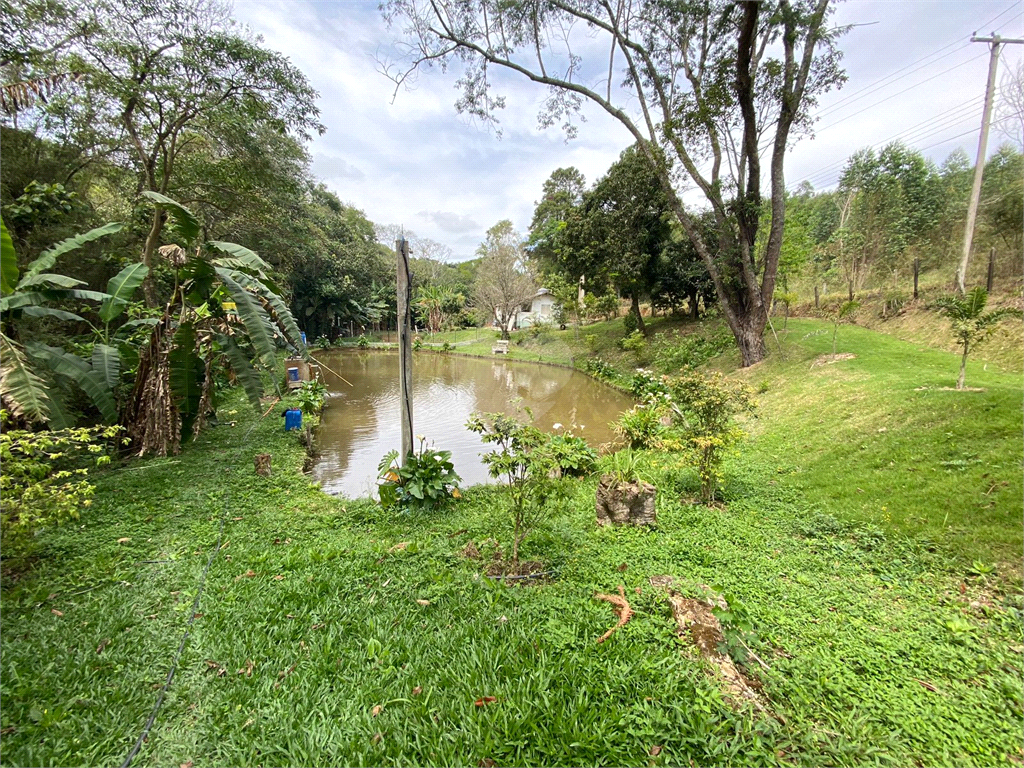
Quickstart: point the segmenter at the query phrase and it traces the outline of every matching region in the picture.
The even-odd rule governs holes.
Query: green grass
[[[453,510],[419,518],[385,513],[369,502],[343,503],[319,493],[299,471],[305,454],[294,433],[284,434],[276,409],[243,441],[256,416],[234,395],[220,421],[178,458],[146,460],[98,474],[95,503],[78,524],[42,534],[35,560],[3,579],[0,650],[0,758],[5,766],[120,763],[145,723],[189,617],[193,597],[224,515],[226,547],[213,560],[196,620],[167,700],[134,765],[479,765],[591,765],[986,765],[1019,763],[1022,756],[1022,605],[1012,560],[1020,558],[1021,385],[1013,376],[969,366],[967,382],[985,392],[945,392],[956,375],[956,357],[850,326],[839,329],[839,350],[857,358],[812,368],[815,357],[832,349],[823,323],[791,320],[782,354],[738,375],[764,391],[751,439],[728,465],[722,508],[695,506],[696,480],[674,455],[646,453],[641,472],[659,487],[658,530],[598,530],[593,523],[594,478],[575,482],[572,499],[526,542],[523,555],[558,570],[549,585],[505,587],[481,578],[482,565],[458,556],[466,541],[510,536],[498,491],[473,488]],[[780,720],[731,709],[699,661],[676,636],[667,602],[646,581],[657,574],[676,575],[688,594],[713,584],[748,611],[754,630],[753,648],[771,669],[751,668]],[[593,641],[615,622],[609,606],[592,598],[622,583],[637,614],[602,646]],[[273,477],[256,477],[251,457],[266,450],[273,454]],[[599,336],[611,358],[617,322]],[[972,561],[1001,564],[998,574],[979,574]],[[714,361],[725,370],[735,365],[731,352]]]

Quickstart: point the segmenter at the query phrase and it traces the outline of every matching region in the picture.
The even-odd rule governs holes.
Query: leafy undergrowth
[[[134,765],[651,765],[975,765],[1012,764],[1021,760],[1021,605],[987,575],[967,576],[959,565],[922,542],[832,517],[783,479],[761,435],[743,460],[731,465],[723,508],[693,506],[696,480],[672,455],[647,454],[640,472],[660,487],[658,529],[598,529],[594,524],[594,480],[576,481],[574,496],[525,543],[522,555],[558,572],[544,585],[505,586],[482,577],[486,564],[460,555],[468,542],[510,538],[497,490],[477,487],[448,512],[416,517],[385,513],[368,502],[343,504],[322,494],[299,473],[303,447],[270,416],[243,442],[252,417],[238,401],[237,425],[212,428],[179,458],[149,460],[97,475],[96,502],[80,527],[66,527],[40,537],[38,556],[21,576],[4,578],[0,731],[4,765],[119,764],[141,731],[189,618],[197,585],[224,518],[226,546],[213,559],[197,617],[166,701]],[[662,574],[676,576],[695,597],[704,583],[730,594],[731,605],[749,619],[748,645],[769,668],[750,666],[777,718],[731,708],[694,654],[677,638],[668,603],[647,581]],[[594,593],[615,593],[622,583],[634,618],[603,645],[595,641],[616,622],[614,613]],[[256,477],[251,457],[262,450],[273,454],[273,476]]]

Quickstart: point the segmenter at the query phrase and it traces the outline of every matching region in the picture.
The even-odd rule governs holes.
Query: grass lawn
[[[575,482],[572,499],[526,542],[523,555],[558,572],[549,584],[504,587],[480,576],[484,566],[459,554],[470,539],[488,556],[487,538],[510,538],[499,490],[476,487],[453,509],[430,516],[387,515],[368,501],[344,504],[322,494],[299,472],[305,451],[274,411],[243,441],[255,416],[237,395],[221,412],[221,422],[177,458],[144,460],[96,475],[96,500],[79,523],[42,534],[36,559],[3,578],[0,668],[0,760],[6,765],[120,764],[146,721],[191,614],[196,590],[224,519],[224,545],[212,561],[198,612],[167,699],[134,765],[762,765],[1013,765],[1022,761],[1021,442],[1020,377],[969,365],[967,382],[984,392],[951,392],[957,357],[853,327],[839,328],[839,350],[856,358],[811,367],[832,345],[825,323],[790,320],[781,354],[738,374],[762,391],[749,442],[728,466],[721,508],[694,505],[695,479],[673,454],[646,453],[641,470],[659,489],[657,530],[595,528],[592,478]],[[684,593],[712,584],[750,617],[751,647],[769,668],[750,666],[777,718],[731,707],[704,666],[676,634],[667,600],[647,580],[665,574],[677,577]],[[592,598],[622,585],[636,615],[605,644],[594,642],[616,620],[608,604]],[[251,457],[266,450],[273,454],[273,476],[256,477]],[[729,353],[714,362],[729,369]]]

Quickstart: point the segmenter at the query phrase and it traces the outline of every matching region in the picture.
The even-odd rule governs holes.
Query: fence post
[[[815,308],[816,310],[820,308],[819,289],[818,285],[815,282],[814,289],[814,296]]]
[[[919,266],[919,259],[915,257],[913,264],[913,277],[914,281],[913,296],[914,300],[918,299]]]
[[[403,238],[396,241],[397,266],[397,321],[399,337],[399,354],[401,425],[401,465],[405,466],[408,456],[413,450],[412,398],[412,355],[411,284],[409,272],[409,242]]]
[[[995,258],[995,249],[993,246],[990,250],[987,275],[986,289],[989,294],[992,292],[994,284]]]

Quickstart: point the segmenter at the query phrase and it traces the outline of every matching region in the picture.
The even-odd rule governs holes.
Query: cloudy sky
[[[425,70],[412,88],[398,91],[379,71],[377,59],[390,53],[397,33],[385,27],[374,0],[235,0],[235,16],[302,69],[320,94],[321,118],[329,130],[310,145],[314,173],[345,201],[363,210],[374,223],[398,225],[452,247],[455,261],[472,257],[487,228],[507,217],[523,232],[527,229],[544,180],[558,167],[575,166],[593,183],[632,141],[625,129],[599,109],[587,109],[577,139],[567,142],[558,128],[540,129],[536,117],[546,94],[539,87],[508,73],[499,80],[508,105],[501,114],[502,138],[455,112],[457,71]],[[842,90],[821,99],[815,137],[798,143],[787,159],[786,172],[789,187],[806,178],[819,189],[834,185],[846,157],[856,149],[901,138],[939,163],[959,145],[974,159],[989,57],[987,44],[969,42],[973,32],[1024,38],[1024,12],[1018,0],[850,0],[839,5],[835,19],[838,24],[858,24],[840,41],[849,80]],[[1019,63],[1024,45],[1006,45],[1000,61],[1000,74]],[[990,150],[1005,138],[994,130]]]

